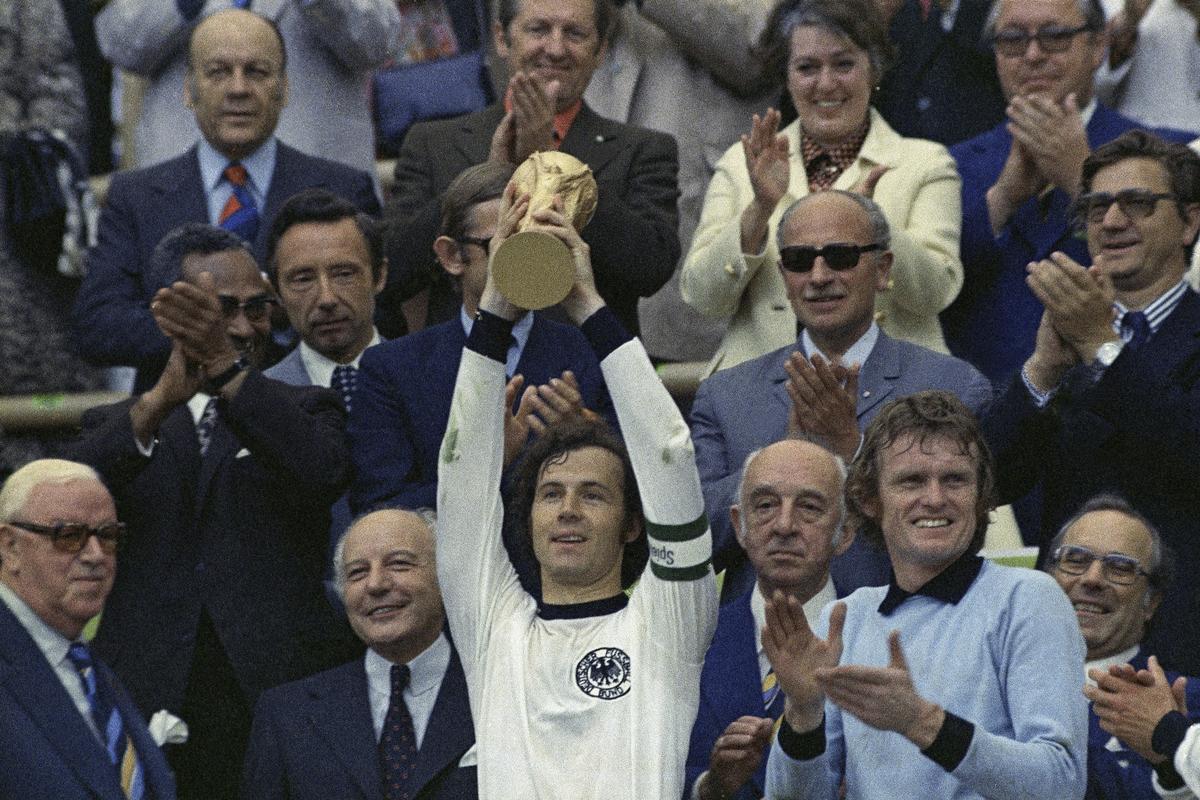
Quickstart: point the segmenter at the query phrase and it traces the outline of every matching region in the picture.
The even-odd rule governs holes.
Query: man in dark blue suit
[[[721,607],[714,639],[706,655],[701,680],[699,709],[691,737],[686,768],[685,792],[701,800],[756,800],[764,795],[766,752],[784,704],[761,642],[761,632],[766,623],[764,600],[777,592],[794,596],[802,603],[806,618],[815,618],[826,604],[843,595],[829,575],[830,559],[848,549],[855,532],[844,527],[846,508],[843,491],[846,468],[841,460],[814,443],[788,439],[755,451],[741,473],[739,497],[729,512],[739,542],[746,551],[756,577],[753,586]]]
[[[437,582],[432,513],[386,509],[366,514],[353,524],[334,553],[334,576],[352,627],[369,648],[365,658],[266,692],[258,704],[241,788],[244,800],[325,800],[329,798],[372,800],[473,800],[477,794],[473,728],[465,680],[458,656],[444,631],[444,612]]]
[[[456,318],[368,350],[363,357],[348,430],[356,473],[350,496],[352,510],[360,511],[381,505],[408,507],[431,507],[436,503],[437,456],[445,429],[463,345],[476,313],[486,279],[489,241],[494,234],[502,194],[513,171],[512,165],[490,162],[466,169],[451,185],[444,198],[441,232],[433,247],[444,269],[461,285],[462,307]],[[507,365],[516,416],[526,419],[531,411],[545,419],[579,405],[598,413],[609,413],[610,405],[596,358],[579,330],[530,313],[515,324]],[[559,393],[540,394],[532,388],[554,381]],[[519,375],[530,389],[518,400]],[[574,386],[559,377],[567,370],[574,374]],[[514,441],[513,456],[522,443]]]
[[[116,676],[79,640],[86,622],[100,612],[114,581],[117,545],[125,538],[112,498],[93,470],[81,464],[59,460],[39,460],[14,472],[0,489],[0,757],[0,797],[33,800],[174,800],[175,783],[163,756]]]
[[[1183,145],[1165,143],[1149,134],[1134,130],[1097,149],[1084,164],[1078,206],[1094,266],[1086,269],[1061,251],[1029,267],[1029,285],[1045,307],[1032,354],[984,419],[984,431],[996,458],[998,491],[1002,502],[1018,497],[1040,483],[1044,496],[1040,558],[1046,562],[1050,535],[1089,498],[1101,492],[1117,492],[1154,524],[1179,557],[1179,580],[1163,593],[1156,624],[1142,643],[1169,668],[1191,675],[1200,674],[1200,491],[1195,478],[1196,454],[1200,449],[1200,300],[1183,279],[1200,223],[1200,157]]]
[[[976,412],[990,401],[991,385],[979,372],[961,360],[886,336],[874,321],[875,295],[887,287],[891,258],[887,223],[875,202],[853,193],[831,190],[800,199],[785,212],[778,226],[782,273],[801,332],[796,343],[713,375],[700,384],[692,410],[692,430],[707,512],[714,536],[714,566],[727,571],[722,596],[732,598],[746,589],[752,578],[729,521],[728,509],[737,502],[736,487],[743,463],[752,451],[787,437],[805,436],[819,439],[847,462],[854,458],[863,430],[887,401],[928,388],[951,391]],[[833,564],[833,573],[846,590],[887,582],[887,555],[858,542]],[[843,261],[825,246],[851,243],[856,249]]]
[[[245,11],[229,10],[208,17],[193,29],[189,46],[189,69],[185,82],[185,102],[193,109],[203,137],[188,153],[162,164],[114,176],[99,227],[97,244],[87,254],[87,271],[76,300],[75,321],[79,347],[88,358],[102,364],[134,366],[139,370],[135,389],[148,389],[165,365],[172,346],[156,326],[148,307],[155,290],[176,281],[179,275],[156,273],[151,260],[153,249],[166,233],[185,222],[207,222],[231,229],[251,243],[257,260],[263,263],[271,220],[287,198],[305,187],[324,187],[352,200],[362,210],[377,215],[380,209],[370,176],[324,159],[308,156],[275,139],[273,133],[287,97],[286,54],[277,30],[268,20]]]
[[[997,385],[1012,375],[1032,348],[1042,308],[1025,284],[1025,266],[1061,249],[1079,263],[1089,264],[1084,242],[1074,237],[1070,210],[1071,200],[1078,192],[1081,165],[1091,150],[1128,130],[1144,126],[1094,102],[1092,88],[1094,73],[1106,54],[1103,11],[1098,0],[995,0],[988,30],[993,42],[998,76],[1008,102],[1007,119],[995,128],[951,148],[963,181],[961,252],[965,273],[961,295],[940,315],[950,352],[973,363]],[[1185,142],[1194,135],[1163,131],[1163,136]]]

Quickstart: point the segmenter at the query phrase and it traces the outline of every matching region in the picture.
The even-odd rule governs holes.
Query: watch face
[[[1098,348],[1095,360],[1105,367],[1110,366],[1121,352],[1123,346],[1123,342],[1106,342]]]

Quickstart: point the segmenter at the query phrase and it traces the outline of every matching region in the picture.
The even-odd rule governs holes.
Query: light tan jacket
[[[961,220],[961,182],[952,158],[943,146],[926,140],[901,137],[872,108],[870,129],[858,157],[837,180],[834,188],[850,190],[878,163],[892,167],[878,182],[874,196],[889,221],[894,257],[890,288],[877,296],[876,317],[888,335],[947,353],[937,314],[955,299],[963,283],[963,269],[958,255]],[[740,242],[740,216],[754,198],[740,142],[732,146],[721,158],[707,192],[699,226],[682,268],[680,284],[684,301],[704,315],[731,318],[729,328],[708,369],[710,373],[762,355],[796,340],[796,319],[786,297],[784,281],[778,270],[778,250],[775,239],[779,217],[793,201],[808,194],[808,182],[800,153],[798,120],[784,129],[791,155],[790,188],[771,215],[766,249],[758,255],[742,254]]]

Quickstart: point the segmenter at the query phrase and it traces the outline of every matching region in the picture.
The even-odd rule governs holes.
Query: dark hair
[[[229,251],[241,251],[247,254],[255,264],[253,256],[247,243],[230,231],[205,223],[189,222],[178,226],[167,233],[156,246],[151,257],[152,270],[163,286],[182,278],[182,263],[187,255],[209,255]]]
[[[1084,21],[1087,30],[1094,33],[1103,30],[1106,24],[1105,12],[1099,0],[1076,0],[1076,5]],[[984,43],[990,46],[990,39],[994,35],[1003,0],[993,0],[982,32]]]
[[[919,392],[888,403],[866,428],[860,449],[852,465],[846,487],[851,521],[868,541],[883,548],[884,537],[878,521],[871,518],[865,510],[868,504],[878,502],[883,451],[902,438],[911,437],[915,446],[924,447],[930,440],[944,438],[956,443],[962,454],[975,454],[977,491],[975,531],[969,546],[970,552],[976,553],[982,548],[991,511],[996,505],[994,468],[991,454],[973,413],[954,395],[946,391],[933,390]]]
[[[1091,513],[1103,511],[1116,512],[1136,521],[1146,529],[1151,541],[1151,562],[1148,578],[1149,587],[1158,593],[1164,592],[1174,581],[1176,570],[1176,559],[1173,549],[1163,541],[1160,532],[1152,522],[1134,508],[1125,498],[1113,493],[1101,493],[1087,500],[1067,521],[1062,524],[1046,551],[1048,559],[1044,567],[1048,572],[1054,565],[1048,560],[1062,544],[1069,530],[1073,526],[1084,516]]]
[[[280,70],[286,77],[287,59],[287,48],[281,31],[277,23],[272,19],[256,12],[247,11],[268,25],[274,34],[279,46],[281,57]],[[193,71],[192,51],[194,39],[196,32],[207,19],[229,9],[221,9],[196,21],[189,33],[186,51],[186,63],[188,72]]]
[[[533,442],[524,454],[516,470],[513,504],[515,511],[512,519],[518,534],[518,539],[533,563],[532,546],[531,514],[537,487],[546,466],[562,462],[571,453],[587,447],[597,447],[613,453],[621,462],[623,470],[623,530],[633,525],[644,528],[642,507],[632,464],[625,446],[611,428],[603,421],[568,420],[551,426]],[[634,584],[644,569],[649,557],[648,541],[644,531],[635,540],[624,545],[621,569],[622,588],[628,588]]]
[[[276,266],[276,252],[279,240],[292,226],[309,223],[335,223],[345,219],[353,219],[368,249],[373,280],[377,282],[381,274],[384,256],[382,225],[370,216],[362,212],[349,201],[325,189],[309,188],[296,193],[286,201],[273,221],[268,240],[267,258],[268,272],[272,282],[278,289],[278,278]]]
[[[849,41],[866,52],[877,82],[892,64],[895,50],[888,36],[888,29],[872,0],[783,0],[774,9],[761,35],[755,53],[762,68],[761,78],[764,85],[774,85],[781,80],[786,83],[792,33],[799,27],[808,26],[822,28],[839,37]]]
[[[450,184],[442,196],[441,206],[442,212],[439,234],[457,240],[466,234],[467,223],[471,212],[478,205],[501,197],[515,170],[515,166],[506,162],[487,161],[464,169]]]
[[[598,45],[608,41],[615,23],[615,11],[612,0],[593,0],[594,8],[594,21],[598,36]],[[522,0],[498,0],[497,11],[497,18],[507,38],[510,25],[518,13]]]

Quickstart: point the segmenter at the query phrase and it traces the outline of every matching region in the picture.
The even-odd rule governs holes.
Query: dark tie
[[[348,413],[350,412],[352,399],[356,384],[357,368],[351,365],[338,365],[333,371],[331,382],[331,386],[340,396]]]
[[[418,752],[412,719],[402,695],[409,681],[410,675],[408,665],[392,665],[391,670],[391,697],[379,743],[379,751],[383,780],[383,794],[386,800],[410,800],[406,785],[415,766]]]
[[[125,733],[122,718],[112,698],[111,690],[98,674],[88,647],[81,642],[73,642],[69,648],[67,656],[78,672],[95,723],[102,736],[109,759],[116,769],[125,796],[131,800],[141,800],[145,793],[142,771],[135,749]]]
[[[1149,322],[1145,314],[1140,311],[1128,311],[1123,316],[1121,322],[1122,333],[1127,335],[1126,344],[1131,352],[1135,352],[1142,347],[1149,338],[1151,333]]]
[[[205,456],[210,447],[218,416],[216,398],[210,398],[205,407],[196,427],[196,433],[201,457]]]
[[[221,211],[218,222],[221,227],[236,234],[245,241],[254,242],[260,222],[256,204],[247,184],[248,176],[246,168],[237,161],[229,163],[222,174],[232,187],[232,193]]]

